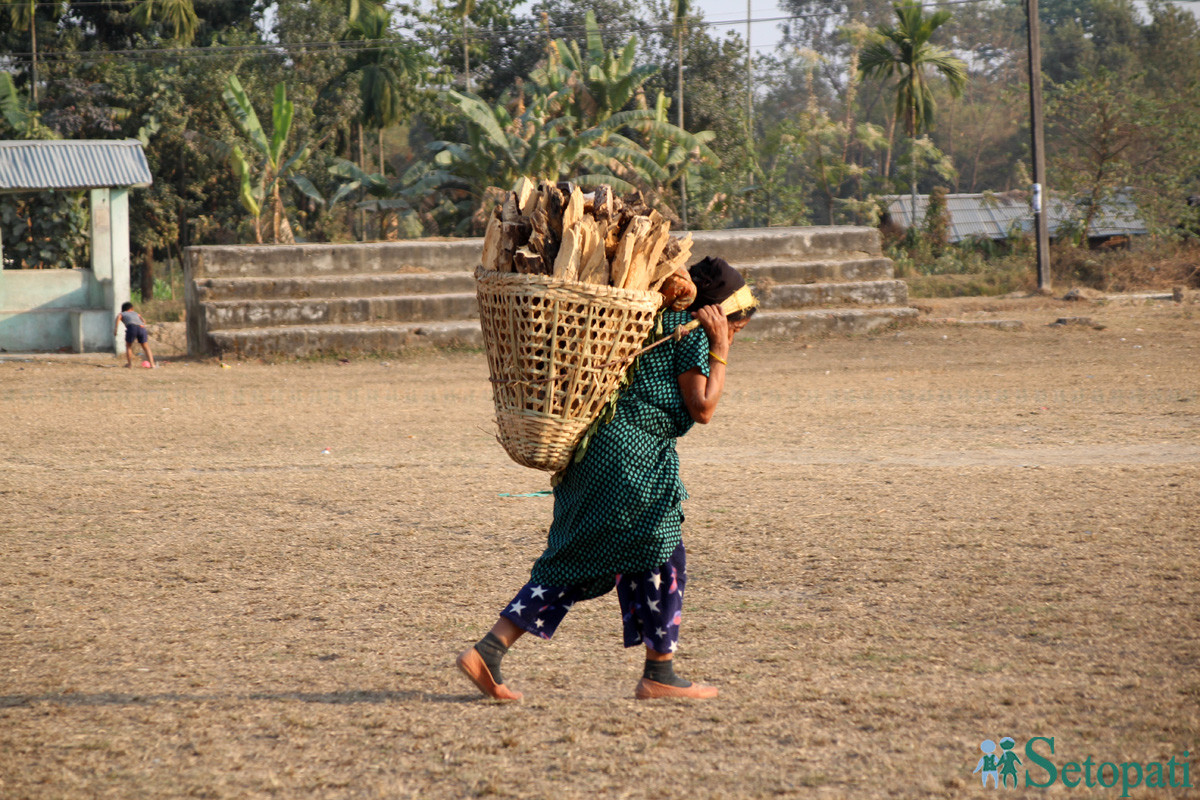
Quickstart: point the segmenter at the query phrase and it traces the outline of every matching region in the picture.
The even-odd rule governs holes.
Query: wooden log
[[[534,205],[538,198],[536,183],[527,177],[521,177],[514,186],[513,194],[519,214],[526,217],[532,216],[534,209]]]
[[[667,242],[670,241],[670,222],[660,217],[657,225],[653,227],[646,241],[646,246],[638,261],[639,276],[637,285],[630,287],[643,291],[650,289],[651,282],[656,279],[655,271]],[[650,216],[652,220],[655,215]]]
[[[501,220],[505,223],[514,223],[518,222],[521,216],[520,206],[515,192],[508,194],[501,205]]]
[[[629,223],[621,238],[611,263],[612,285],[621,288],[628,288],[638,280],[637,271],[639,267],[638,261],[635,257],[642,239],[649,235],[652,226],[650,220],[646,217],[634,217]]]
[[[607,220],[615,215],[614,202],[616,198],[610,186],[602,185],[598,186],[594,194],[593,209],[594,216],[599,220]]]
[[[547,181],[542,181],[539,187],[541,198],[540,206],[545,209],[550,228],[558,239],[562,237],[562,223],[563,211],[566,204],[566,198],[554,183]]]
[[[610,285],[611,275],[610,265],[605,253],[604,239],[599,222],[592,217],[586,216],[577,223],[576,227],[581,234],[580,261],[576,280],[605,286]]]
[[[601,223],[604,234],[604,245],[607,259],[611,263],[616,256],[616,252],[624,230],[618,219],[612,219]]]
[[[659,290],[664,281],[680,267],[685,266],[690,254],[693,242],[690,231],[682,238],[669,236],[656,265],[652,270],[648,288],[652,290]]]
[[[501,227],[500,250],[497,270],[504,272],[514,272],[513,261],[515,252],[521,247],[527,244],[531,231],[530,223],[519,220],[514,222],[502,222]]]
[[[549,270],[547,269],[545,259],[529,247],[525,246],[518,249],[514,255],[513,261],[516,272],[523,274],[548,274]]]
[[[502,229],[501,210],[498,206],[490,219],[485,233],[483,249],[481,260],[482,265],[486,270],[501,270],[501,249]]]
[[[659,290],[663,295],[663,305],[677,311],[686,309],[696,299],[697,289],[686,268],[681,267],[666,278]]]
[[[564,209],[561,225],[562,232],[564,232],[572,227],[581,219],[584,214],[585,199],[581,190],[575,186]]]
[[[554,262],[552,273],[554,277],[572,281],[577,280],[587,233],[583,225],[578,222],[570,227],[565,227],[560,248]]]

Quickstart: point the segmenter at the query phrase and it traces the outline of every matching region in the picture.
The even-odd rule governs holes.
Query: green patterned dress
[[[679,476],[675,439],[685,434],[694,423],[686,407],[678,383],[678,376],[694,368],[709,375],[709,340],[702,329],[696,329],[678,342],[671,341],[641,355],[630,383],[619,396],[612,420],[597,429],[581,459],[567,467],[554,491],[554,518],[549,531],[547,548],[532,568],[531,581],[558,587],[578,587],[582,599],[600,596],[613,588],[615,575],[648,571],[664,564],[681,541],[682,501],[688,496]],[[662,330],[668,332],[692,319],[687,312],[664,312]]]

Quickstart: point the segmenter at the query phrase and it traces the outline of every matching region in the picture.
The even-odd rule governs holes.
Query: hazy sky
[[[746,34],[747,4],[746,0],[693,0],[693,6],[703,11],[705,21],[709,23],[737,23],[728,25],[720,24],[713,27],[711,32],[718,38],[722,38],[727,30],[734,29],[745,39]],[[756,54],[771,52],[780,39],[779,21],[751,23],[751,45]],[[777,5],[769,0],[750,0],[750,19],[764,19],[784,16],[785,12]]]

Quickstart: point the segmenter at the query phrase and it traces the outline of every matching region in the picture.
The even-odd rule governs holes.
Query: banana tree
[[[683,189],[687,176],[696,172],[701,163],[718,167],[722,160],[707,146],[717,135],[711,131],[701,131],[693,134],[679,126],[670,124],[668,115],[670,102],[665,93],[660,92],[656,100],[652,120],[637,124],[637,128],[647,141],[647,149],[656,163],[668,171],[667,183],[681,182],[681,203],[684,202]]]
[[[437,141],[429,146],[448,186],[456,186],[480,201],[489,187],[511,185],[520,175],[556,181],[567,176],[580,182],[607,183],[625,191],[634,187],[625,176],[642,175],[655,180],[665,174],[641,146],[619,133],[623,125],[642,118],[612,117],[600,124],[582,131],[576,131],[570,116],[554,116],[553,97],[535,96],[526,108],[515,116],[504,106],[494,106],[475,95],[449,91],[443,96],[455,109],[465,125],[466,138],[463,142]]]
[[[399,228],[399,217],[404,212],[415,212],[417,203],[425,187],[414,187],[409,175],[397,180],[380,173],[368,174],[350,160],[340,159],[327,171],[334,177],[343,180],[328,203],[331,210],[344,199],[358,192],[364,192],[371,198],[357,202],[358,209],[376,212],[379,238],[387,240],[397,238],[395,233]]]
[[[581,129],[597,125],[628,106],[638,95],[645,83],[659,71],[659,67],[635,64],[637,37],[631,36],[619,55],[606,50],[593,12],[589,10],[586,15],[586,52],[580,50],[579,44],[573,40],[557,40],[551,43],[545,66],[533,71],[532,80],[547,93],[557,93],[565,111],[575,118],[576,125]]]
[[[244,207],[254,216],[256,241],[262,244],[261,215],[265,201],[269,196],[273,214],[272,229],[274,243],[293,243],[294,238],[284,207],[281,190],[285,180],[314,201],[323,205],[324,199],[308,179],[297,172],[309,155],[308,142],[303,143],[289,155],[284,156],[294,114],[294,104],[287,99],[285,85],[280,83],[275,86],[272,110],[272,132],[268,138],[239,80],[231,74],[222,95],[234,121],[262,157],[256,167],[252,167],[239,145],[232,145],[229,152],[230,163],[240,182],[239,197]]]

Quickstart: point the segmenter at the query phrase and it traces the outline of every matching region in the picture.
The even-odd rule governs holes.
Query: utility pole
[[[677,44],[677,65],[678,127],[684,131],[684,103],[683,68],[684,0],[676,0],[675,17]],[[680,176],[680,205],[682,228],[687,231],[688,223],[686,180],[686,167],[687,163],[686,158]]]
[[[748,182],[752,190],[754,182],[754,173],[753,168],[754,156],[753,152],[754,141],[753,102],[752,90],[753,83],[752,68],[751,27],[752,12],[751,7],[751,0],[747,0],[747,8],[746,23],[747,29],[746,44],[747,48],[746,71],[747,132],[746,130],[749,174]],[[754,222],[753,211],[750,211],[750,222],[752,227]],[[749,197],[753,198],[753,190]],[[751,210],[753,206],[753,200],[751,200]]]
[[[746,38],[747,50],[746,68],[747,76],[747,123],[749,131],[752,133],[753,129],[753,110],[752,87],[753,82],[752,73],[751,23],[751,0],[747,0],[747,34]]]
[[[1037,0],[1026,0],[1029,60],[1030,112],[1033,165],[1033,181],[1032,202],[1036,248],[1038,285],[1039,290],[1049,290],[1051,285],[1047,212],[1048,207],[1045,186],[1045,168],[1041,81],[1041,57],[1039,24]]]
[[[464,86],[467,93],[471,93],[471,81],[469,51],[468,30],[468,9],[472,3],[464,2],[463,7],[462,21],[463,41],[464,71]]]

